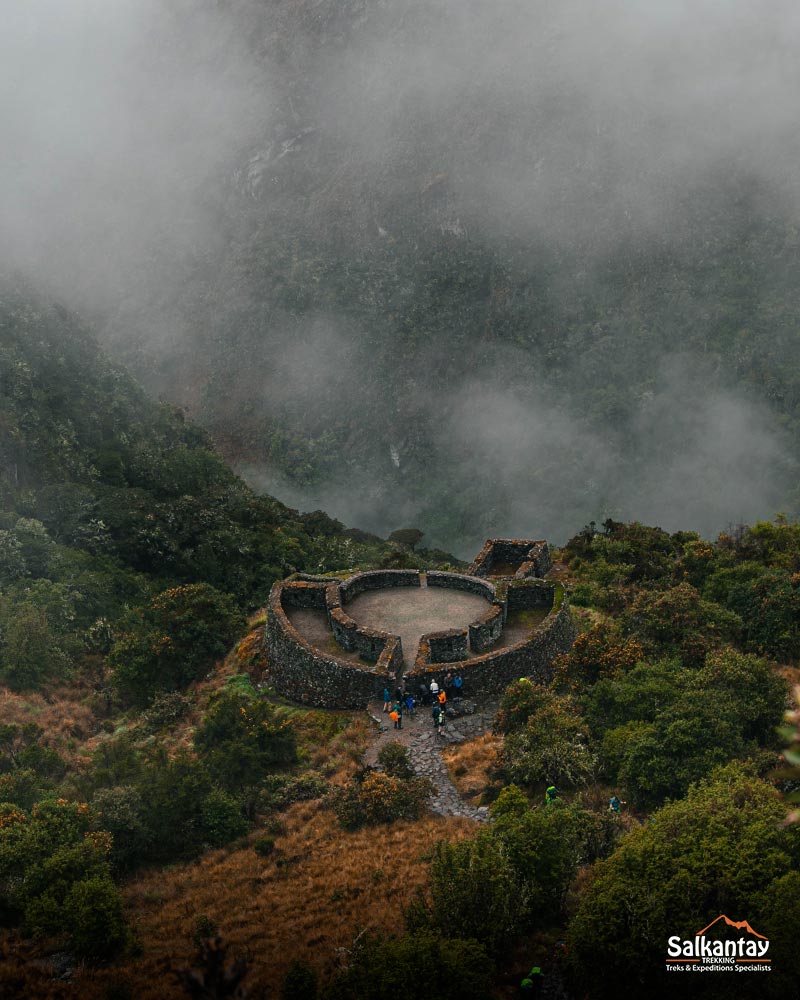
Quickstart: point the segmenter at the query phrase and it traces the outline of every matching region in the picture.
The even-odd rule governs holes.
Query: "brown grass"
[[[467,742],[450,746],[442,751],[442,755],[452,781],[462,797],[468,800],[478,798],[492,782],[491,771],[496,764],[498,752],[502,745],[502,738],[489,733]]]
[[[126,910],[141,944],[141,957],[120,961],[102,970],[79,969],[67,993],[28,992],[28,997],[68,995],[86,1000],[103,1000],[109,985],[126,979],[136,1000],[171,1000],[186,996],[173,980],[171,970],[191,964],[196,948],[194,939],[198,916],[210,919],[229,947],[229,957],[246,956],[251,967],[246,983],[254,996],[278,990],[290,962],[303,958],[326,979],[337,969],[341,951],[349,947],[360,932],[403,933],[403,910],[426,881],[428,852],[438,839],[457,840],[474,833],[474,824],[466,820],[429,817],[415,823],[406,822],[349,833],[342,831],[332,813],[316,802],[294,804],[282,817],[286,831],[276,838],[276,852],[263,859],[248,845],[265,831],[255,831],[244,845],[209,853],[199,861],[143,875],[124,888]],[[31,970],[30,990],[41,979]]]
[[[43,742],[63,755],[69,762],[73,764],[80,744],[91,737],[97,730],[99,723],[91,707],[85,703],[82,693],[73,689],[55,689],[46,696],[36,693],[16,694],[5,688],[0,688],[0,724],[21,724],[34,723],[42,728],[45,734]]]

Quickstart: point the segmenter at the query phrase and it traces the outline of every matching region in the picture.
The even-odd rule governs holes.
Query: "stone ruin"
[[[497,692],[522,675],[544,683],[551,678],[553,657],[570,649],[575,634],[563,585],[544,578],[553,563],[545,540],[489,539],[466,574],[415,570],[379,570],[357,573],[346,578],[297,574],[274,585],[270,593],[265,634],[268,663],[266,678],[281,694],[303,704],[327,708],[362,708],[388,685],[393,691],[403,678],[410,691],[436,677],[440,682],[445,672],[459,673],[468,692]],[[443,627],[416,635],[413,629],[427,603],[438,603],[447,619],[452,604],[452,621]],[[369,624],[361,607],[368,605],[368,594],[374,594],[372,615],[402,623],[392,630]],[[409,648],[404,653],[402,630]]]

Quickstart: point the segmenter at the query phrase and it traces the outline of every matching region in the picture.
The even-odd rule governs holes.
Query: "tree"
[[[644,651],[637,641],[622,637],[615,626],[604,621],[578,636],[569,652],[558,656],[554,661],[555,673],[553,687],[579,693],[602,679],[613,679],[634,668],[636,664],[644,658]]]
[[[686,798],[662,808],[648,825],[632,830],[607,860],[599,862],[568,931],[572,988],[598,998],[616,996],[622,981],[638,996],[674,996],[674,983],[663,978],[664,951],[668,936],[691,937],[724,912],[733,919],[746,919],[758,931],[772,911],[763,894],[772,899],[787,871],[796,871],[800,854],[797,832],[780,826],[786,811],[774,789],[754,775],[752,768],[732,762],[691,788]]]
[[[530,890],[516,870],[504,842],[487,829],[471,839],[451,843],[438,842],[431,866],[428,884],[428,896],[413,906],[407,917],[410,930],[429,928],[445,938],[459,936],[476,939],[491,954],[502,948],[510,946],[527,924],[530,911]]]
[[[325,994],[327,1000],[384,1000],[387,996],[399,1000],[462,1000],[465,996],[475,1000],[490,1000],[493,964],[486,949],[476,941],[460,938],[444,938],[422,929],[399,938],[368,938],[360,940],[350,956],[347,969],[335,977]],[[309,994],[291,994],[293,1000]]]
[[[549,784],[577,786],[583,784],[591,778],[596,765],[596,757],[590,746],[587,727],[570,701],[543,689],[539,708],[528,718],[525,727],[509,733],[505,739],[501,758],[511,780],[522,785]]]
[[[246,621],[232,598],[207,584],[193,584],[170,589],[160,594],[145,607],[138,627],[121,637],[111,650],[109,661],[115,671],[114,678],[116,686],[123,696],[139,704],[144,704],[160,691],[180,689],[199,677],[212,666],[215,659],[224,655],[237,635],[243,631]]]
[[[742,626],[741,618],[726,609],[702,599],[698,591],[688,583],[682,583],[666,591],[653,593],[644,592],[637,597],[622,617],[623,631],[639,639],[647,651],[656,654],[678,654],[686,665],[700,665],[709,650],[740,637]]]
[[[126,937],[119,894],[111,879],[108,857],[112,839],[106,831],[92,829],[95,818],[88,805],[58,800],[39,803],[28,813],[6,806],[0,806],[0,911],[16,922],[22,919],[28,931],[39,937],[59,938],[82,958],[106,957],[122,945]]]
[[[64,679],[70,665],[70,659],[60,646],[44,612],[29,605],[22,605],[18,612],[11,618],[7,626],[2,652],[2,668],[0,672],[0,680],[15,690],[27,690],[39,687],[48,680]]]
[[[296,758],[296,744],[294,732],[289,721],[280,717],[273,706],[263,698],[240,691],[224,691],[216,696],[195,737],[195,746],[210,774],[220,785],[230,790],[237,790],[258,784],[270,771],[295,763]]]
[[[416,546],[424,536],[424,532],[416,528],[406,528],[393,531],[389,536],[388,541],[394,543],[398,544],[413,551]]]

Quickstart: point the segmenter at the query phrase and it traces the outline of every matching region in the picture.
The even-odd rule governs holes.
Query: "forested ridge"
[[[255,995],[381,998],[387,989],[411,997],[506,996],[535,961],[566,994],[603,997],[629,979],[650,996],[673,995],[662,968],[667,935],[690,935],[725,913],[771,939],[770,977],[736,984],[742,995],[782,997],[798,972],[792,936],[800,884],[799,824],[783,822],[797,793],[791,726],[780,730],[800,656],[800,528],[787,519],[739,527],[714,539],[609,519],[580,529],[556,555],[580,635],[547,686],[517,681],[503,694],[491,734],[447,751],[451,774],[469,800],[489,805],[492,819],[485,827],[426,814],[427,783],[412,772],[402,749],[388,746],[375,770],[361,765],[370,725],[363,714],[298,709],[261,684],[264,669],[259,612],[273,579],[296,570],[323,572],[381,565],[446,565],[446,553],[419,552],[340,525],[320,512],[304,515],[250,491],[212,450],[205,434],[173,408],[151,402],[128,374],[108,361],[76,317],[21,290],[3,295],[0,326],[3,513],[0,534],[0,983],[10,996],[182,996],[188,968],[212,978],[215,956]],[[712,977],[692,988],[716,997],[729,989]],[[544,790],[553,784],[559,797],[545,806]]]

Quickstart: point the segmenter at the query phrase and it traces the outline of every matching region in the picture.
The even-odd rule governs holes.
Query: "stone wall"
[[[485,613],[469,626],[469,644],[473,652],[479,653],[483,652],[496,642],[502,632],[505,620],[504,610],[502,604],[494,604]]]
[[[546,540],[517,539],[488,539],[468,571],[472,576],[483,577],[492,576],[495,568],[506,563],[517,567],[513,574],[506,574],[518,579],[529,577],[544,577],[552,565],[552,560]]]
[[[359,573],[354,575],[340,585],[341,603],[345,605],[362,593],[368,590],[383,589],[393,587],[420,586],[419,570],[378,570]]]
[[[540,607],[551,607],[554,599],[554,588],[552,583],[538,579],[516,579],[509,582],[506,599],[509,612],[524,610]]]
[[[400,637],[359,625],[345,612],[344,603],[366,590],[400,586],[419,586],[421,580],[417,571],[385,570],[358,574],[348,580],[298,577],[274,585],[270,594],[265,639],[268,657],[267,678],[283,695],[304,704],[330,708],[360,708],[402,672],[403,654]],[[492,602],[490,607],[466,629],[447,630],[422,636],[415,664],[405,673],[411,685],[443,676],[442,663],[461,675],[468,690],[500,691],[513,679],[527,675],[543,682],[551,678],[553,656],[569,649],[575,634],[562,585],[535,579],[498,580],[494,582],[448,573],[427,573],[428,586],[460,588]],[[371,665],[348,660],[311,645],[290,623],[285,607],[326,610],[334,639],[347,651],[356,652]],[[486,651],[499,639],[508,609],[519,610],[552,604],[551,612],[538,628],[517,644]],[[467,635],[473,652],[480,654],[468,659]]]
[[[515,579],[520,579],[528,577],[544,577],[552,566],[552,558],[546,540],[534,541],[526,560],[515,574]]]
[[[461,629],[451,629],[428,633],[423,637],[427,642],[430,661],[436,663],[460,661],[468,655],[468,648],[467,641],[468,633],[467,628]]]
[[[292,588],[276,582],[270,594],[265,635],[268,662],[266,677],[281,694],[300,703],[325,708],[363,708],[388,679],[388,673],[396,662],[395,643],[385,645],[376,664],[372,667],[352,663],[322,651],[308,643],[291,624],[282,605],[282,595]]]
[[[301,580],[294,580],[284,584],[283,591],[283,606],[288,607],[322,609],[326,608],[326,584],[322,582],[313,582]]]
[[[462,590],[483,598],[491,602],[496,598],[496,592],[494,585],[486,580],[480,579],[474,576],[437,571],[428,571],[426,577],[428,586]]]
[[[575,630],[562,586],[550,584],[555,595],[553,609],[541,625],[533,630],[532,634],[514,645],[487,652],[468,660],[449,662],[448,669],[461,675],[467,691],[500,692],[513,680],[525,675],[541,683],[549,682],[553,673],[552,661],[557,654],[568,651],[574,641]],[[407,682],[415,688],[422,680],[428,685],[433,677],[442,680],[442,668],[431,661],[425,662],[421,649],[413,670],[405,674]]]

